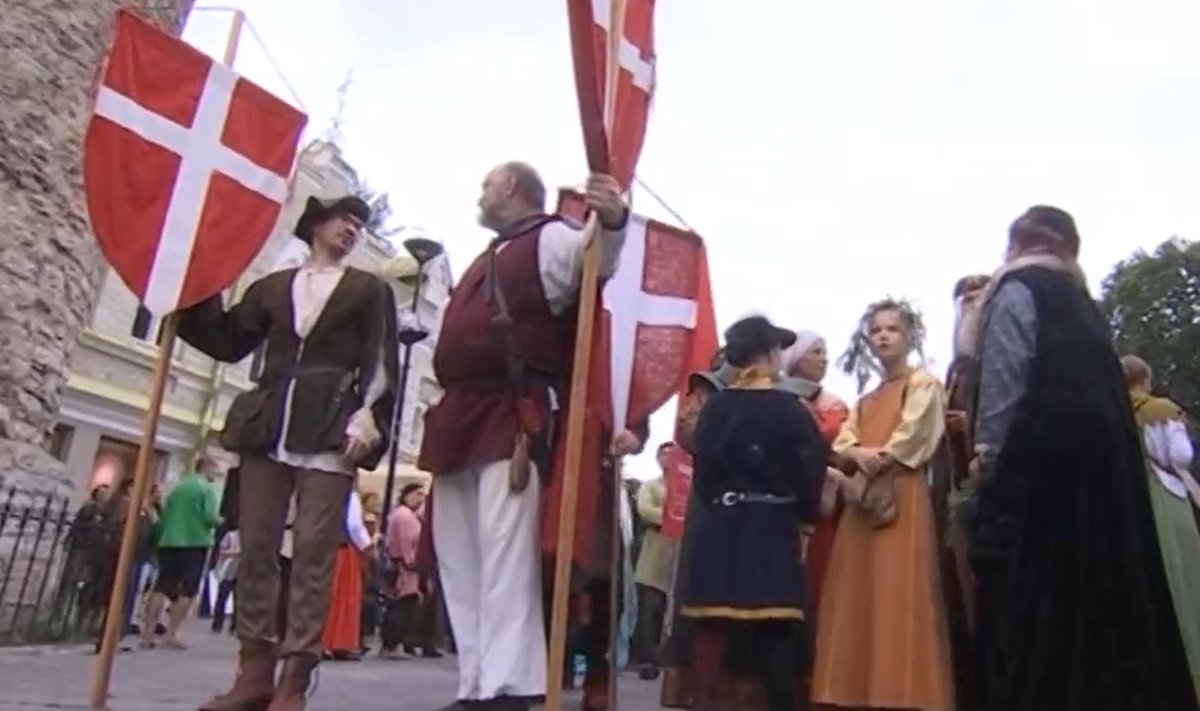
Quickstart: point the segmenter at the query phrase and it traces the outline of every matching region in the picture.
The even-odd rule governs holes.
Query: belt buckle
[[[718,500],[721,505],[729,507],[739,503],[744,498],[743,493],[728,491],[720,496]]]

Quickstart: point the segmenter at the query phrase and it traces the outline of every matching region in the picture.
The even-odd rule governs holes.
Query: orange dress
[[[905,469],[896,476],[897,520],[890,526],[877,530],[858,507],[848,506],[840,521],[823,584],[819,613],[812,699],[815,703],[845,709],[909,709],[925,711],[953,711],[954,699],[950,650],[937,559],[936,537],[929,490],[923,470],[944,430],[944,405],[941,384],[929,374],[918,370],[908,377],[887,381],[861,399],[833,446],[839,453],[853,447],[886,448]]]
[[[341,544],[336,554],[329,608],[322,636],[322,648],[328,652],[354,653],[360,650],[361,609],[363,598],[363,569],[360,551],[350,544]]]

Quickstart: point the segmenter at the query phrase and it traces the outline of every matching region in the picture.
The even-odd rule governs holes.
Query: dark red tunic
[[[457,285],[446,309],[434,356],[434,370],[445,396],[428,412],[418,466],[436,476],[454,474],[468,467],[485,465],[511,458],[519,425],[516,414],[516,393],[510,380],[505,349],[491,324],[499,309],[490,299],[486,283],[487,253],[476,258]],[[495,255],[495,273],[498,289],[503,293],[513,323],[512,333],[526,364],[532,387],[559,387],[567,380],[572,324],[552,313],[543,290],[538,261],[538,248],[542,231],[540,225],[509,240]]]
[[[436,476],[453,475],[470,467],[486,465],[511,458],[519,426],[515,393],[509,378],[506,353],[491,324],[498,307],[488,299],[486,253],[478,256],[459,281],[447,306],[434,357],[434,371],[444,391],[443,399],[426,415],[424,436],[418,466]],[[555,418],[554,471],[543,476],[541,543],[544,554],[552,554],[556,547],[567,408],[576,321],[572,314],[558,317],[551,312],[542,285],[538,256],[542,225],[515,237],[496,253],[494,273],[513,322],[513,334],[526,364],[532,388],[554,388],[560,409]],[[575,557],[580,565],[588,567],[595,556],[595,531],[601,491],[598,468],[603,450],[600,413],[588,409],[579,486]],[[422,559],[428,564],[434,553],[429,536],[423,536]],[[600,337],[595,345],[601,348],[606,341]],[[596,368],[595,376],[608,377]]]

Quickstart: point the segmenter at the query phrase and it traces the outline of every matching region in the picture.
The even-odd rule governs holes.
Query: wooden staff
[[[150,466],[153,458],[160,411],[164,397],[178,326],[178,315],[173,313],[166,316],[163,325],[158,356],[153,373],[149,402],[144,416],[142,436],[139,449],[123,527],[120,548],[112,590],[108,603],[98,658],[94,668],[91,701],[93,711],[100,711],[106,707],[113,662],[120,631],[126,623],[125,602],[132,582],[129,578],[136,550],[140,517],[150,477]]]
[[[574,542],[577,520],[578,484],[583,445],[584,429],[595,322],[595,311],[599,292],[600,224],[596,212],[589,215],[584,231],[585,247],[579,294],[578,316],[570,394],[563,470],[557,474],[562,477],[562,484],[552,600],[545,711],[561,711],[567,634],[571,571],[574,555]],[[619,63],[619,49],[623,31],[625,0],[612,0],[608,37],[605,126],[610,137],[615,109]]]
[[[171,313],[164,318],[159,345],[159,351],[152,376],[149,402],[144,416],[142,432],[126,516],[122,530],[121,543],[112,591],[108,603],[98,656],[94,667],[91,694],[91,708],[95,711],[106,709],[115,654],[121,630],[126,623],[125,603],[129,590],[131,569],[136,551],[139,523],[150,478],[150,465],[153,459],[159,419],[174,350],[178,325],[178,313]],[[235,9],[222,60],[225,66],[233,66],[245,21],[245,13]]]
[[[625,585],[631,581],[624,581],[624,551],[621,518],[625,494],[622,482],[622,457],[614,457],[611,488],[612,494],[612,521],[610,542],[609,619],[608,641],[609,675],[607,680],[609,701],[609,711],[619,711],[617,675],[618,646],[621,629],[621,612]],[[632,654],[636,637],[630,644],[630,653]],[[637,512],[631,512],[635,517]]]

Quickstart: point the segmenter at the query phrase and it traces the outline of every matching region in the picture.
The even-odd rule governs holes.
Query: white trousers
[[[509,460],[437,477],[433,485],[433,540],[437,555],[441,585],[457,649],[460,700],[482,700],[505,696],[536,696],[545,694],[547,665],[542,598],[540,545],[538,540],[540,487],[536,472],[523,492],[514,494],[509,487]]]

